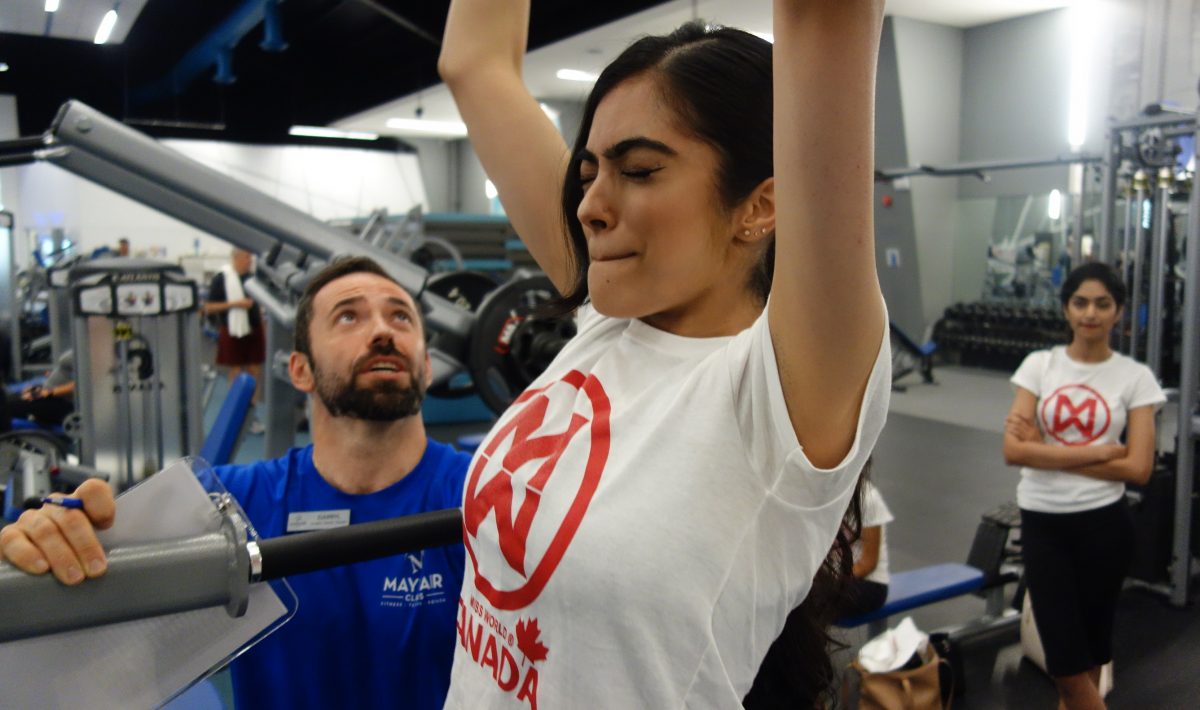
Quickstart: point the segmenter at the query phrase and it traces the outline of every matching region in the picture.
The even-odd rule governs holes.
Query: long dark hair
[[[815,575],[811,589],[802,603],[790,613],[780,634],[772,644],[762,662],[751,689],[742,702],[748,710],[791,710],[835,706],[835,683],[837,674],[832,662],[831,651],[845,646],[829,634],[830,625],[838,618],[839,601],[845,590],[846,584],[853,576],[852,545],[861,538],[863,482],[869,478],[871,463],[869,459],[857,481],[851,500],[830,552]]]
[[[562,190],[562,211],[576,272],[571,289],[555,305],[555,311],[568,312],[585,302],[588,296],[587,275],[589,260],[586,241],[577,213],[584,193],[579,178],[580,163],[598,105],[619,84],[638,75],[653,73],[666,104],[674,110],[680,127],[714,149],[718,159],[714,182],[722,208],[730,211],[773,173],[772,131],[773,127],[771,43],[744,31],[689,22],[667,35],[642,37],[631,45],[601,73],[588,98]],[[773,234],[761,261],[749,276],[748,287],[763,304],[770,291],[774,257]]]

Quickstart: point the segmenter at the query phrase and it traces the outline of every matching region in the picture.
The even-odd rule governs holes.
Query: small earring
[[[745,229],[747,230],[744,230],[744,236],[750,236],[750,232],[751,233],[749,229]]]

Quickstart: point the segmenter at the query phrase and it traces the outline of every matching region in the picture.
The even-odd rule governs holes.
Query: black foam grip
[[[316,531],[261,540],[259,546],[262,558],[262,580],[270,580],[358,562],[400,554],[405,552],[459,543],[463,540],[461,510],[454,508],[320,531]]]

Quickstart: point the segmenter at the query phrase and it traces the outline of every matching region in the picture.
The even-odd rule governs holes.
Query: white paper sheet
[[[288,609],[267,583],[252,586],[247,614],[235,620],[221,607],[132,621],[0,644],[0,707],[19,709],[81,708],[148,709],[157,707],[216,666],[285,615]],[[179,461],[118,497],[116,521],[112,528],[99,534],[105,548],[173,539],[213,530],[220,524],[213,504],[186,462]]]

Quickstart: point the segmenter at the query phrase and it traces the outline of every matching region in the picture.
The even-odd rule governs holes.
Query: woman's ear
[[[734,238],[744,242],[759,242],[775,232],[775,202],[774,177],[769,177],[762,181],[744,201],[737,211],[737,230]]]

